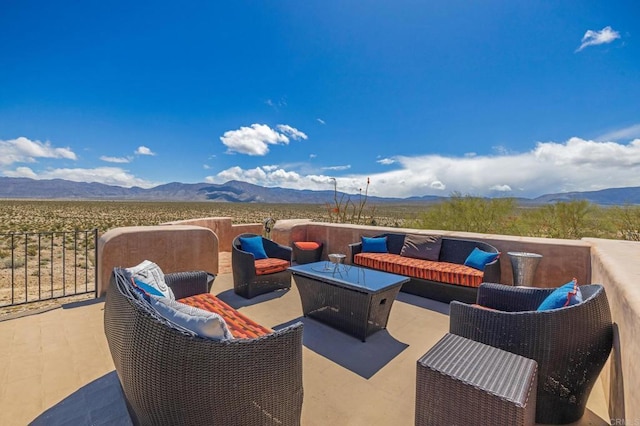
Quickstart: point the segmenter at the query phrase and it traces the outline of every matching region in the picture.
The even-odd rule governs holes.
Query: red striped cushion
[[[359,253],[354,256],[354,263],[358,265],[406,276],[427,280],[471,287],[478,287],[483,281],[484,272],[464,265],[445,262],[438,262],[405,257],[394,254],[386,253]]]
[[[290,266],[290,262],[282,259],[274,258],[267,258],[265,259],[261,259],[255,260],[255,265],[256,275],[265,275],[287,270]]]
[[[225,321],[230,331],[234,338],[253,338],[269,334],[274,331],[262,326],[257,323],[236,310],[215,296],[209,293],[205,293],[180,299],[179,302],[215,313],[219,314]]]

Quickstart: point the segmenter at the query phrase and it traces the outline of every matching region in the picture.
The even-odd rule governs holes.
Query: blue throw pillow
[[[387,237],[361,237],[362,247],[362,252],[379,253],[388,253],[387,242]]]
[[[241,250],[248,252],[253,254],[256,260],[260,259],[264,259],[268,258],[264,248],[263,241],[261,236],[256,236],[252,237],[241,237],[239,238],[241,245]]]
[[[576,279],[574,278],[571,282],[567,283],[553,291],[538,307],[537,311],[542,311],[560,308],[573,305],[582,302],[582,296]]]
[[[151,295],[159,297],[165,297],[165,295],[157,289],[156,288],[137,279],[134,279],[135,285],[136,287],[147,295]]]
[[[492,262],[499,257],[500,253],[494,253],[486,252],[475,247],[473,251],[468,256],[464,263],[465,266],[468,266],[481,271],[484,271],[486,265]]]

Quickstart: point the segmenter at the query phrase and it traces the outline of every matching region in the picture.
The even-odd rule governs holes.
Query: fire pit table
[[[304,316],[312,318],[359,338],[364,342],[368,336],[386,327],[392,305],[403,283],[410,281],[407,277],[345,264],[323,261],[289,267],[300,295]]]

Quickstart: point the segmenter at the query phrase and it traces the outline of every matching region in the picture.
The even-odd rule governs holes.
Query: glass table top
[[[330,282],[360,290],[364,289],[373,293],[384,290],[391,286],[403,283],[409,281],[408,277],[356,266],[326,261],[293,266],[289,268],[292,273],[320,280],[326,282]]]

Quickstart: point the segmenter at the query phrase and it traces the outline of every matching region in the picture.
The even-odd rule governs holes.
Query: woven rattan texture
[[[402,286],[402,291],[408,293],[447,303],[455,300],[467,303],[475,303],[477,296],[477,288],[457,285],[410,276],[410,280]],[[499,252],[496,248],[485,242],[455,238],[443,237],[440,252],[439,261],[460,264],[464,264],[467,257],[476,247],[484,251],[495,253]],[[390,233],[378,235],[378,237],[387,237],[387,247],[390,254],[400,255],[406,234]],[[501,275],[500,264],[499,258],[485,266],[482,282],[500,282]],[[355,265],[354,256],[363,251],[361,242],[349,244],[351,255],[351,263]]]
[[[536,421],[540,423],[571,423],[581,418],[593,386],[609,355],[612,347],[613,331],[610,310],[604,286],[596,284],[580,286],[584,301],[576,305],[559,309],[539,312],[535,310],[540,303],[553,289],[526,288],[484,283],[479,288],[478,303],[497,310],[488,310],[453,301],[450,306],[450,332],[486,344],[535,360],[539,367]]]
[[[417,362],[416,389],[416,425],[472,424],[531,425],[535,423],[537,372],[537,365],[535,361],[452,334],[447,334]]]
[[[261,294],[267,293],[279,289],[288,289],[291,285],[291,273],[287,270],[282,271],[270,274],[256,275],[254,255],[241,249],[239,237],[253,237],[257,234],[242,234],[233,239],[232,246],[232,267],[234,286],[234,292],[243,297],[249,299]],[[273,241],[263,237],[262,239],[265,251],[269,258],[277,258],[291,262],[292,248],[278,244]]]
[[[400,289],[401,284],[393,285],[382,291],[374,294],[345,287],[332,283],[323,282],[321,277],[315,279],[295,274],[294,279],[300,295],[304,315],[313,318],[342,331],[364,340],[376,331],[386,328],[391,307]]]
[[[132,419],[135,424],[158,425],[299,425],[303,398],[302,371],[302,324],[298,323],[260,338],[223,341],[215,341],[187,335],[164,322],[127,291],[123,284],[112,277],[105,304],[105,332],[110,350]],[[180,281],[168,279],[175,287]]]
[[[293,257],[298,264],[305,264],[320,261],[322,256],[323,250],[323,243],[318,243],[318,247],[314,249],[305,249],[298,246],[294,243],[292,247],[293,253]]]

